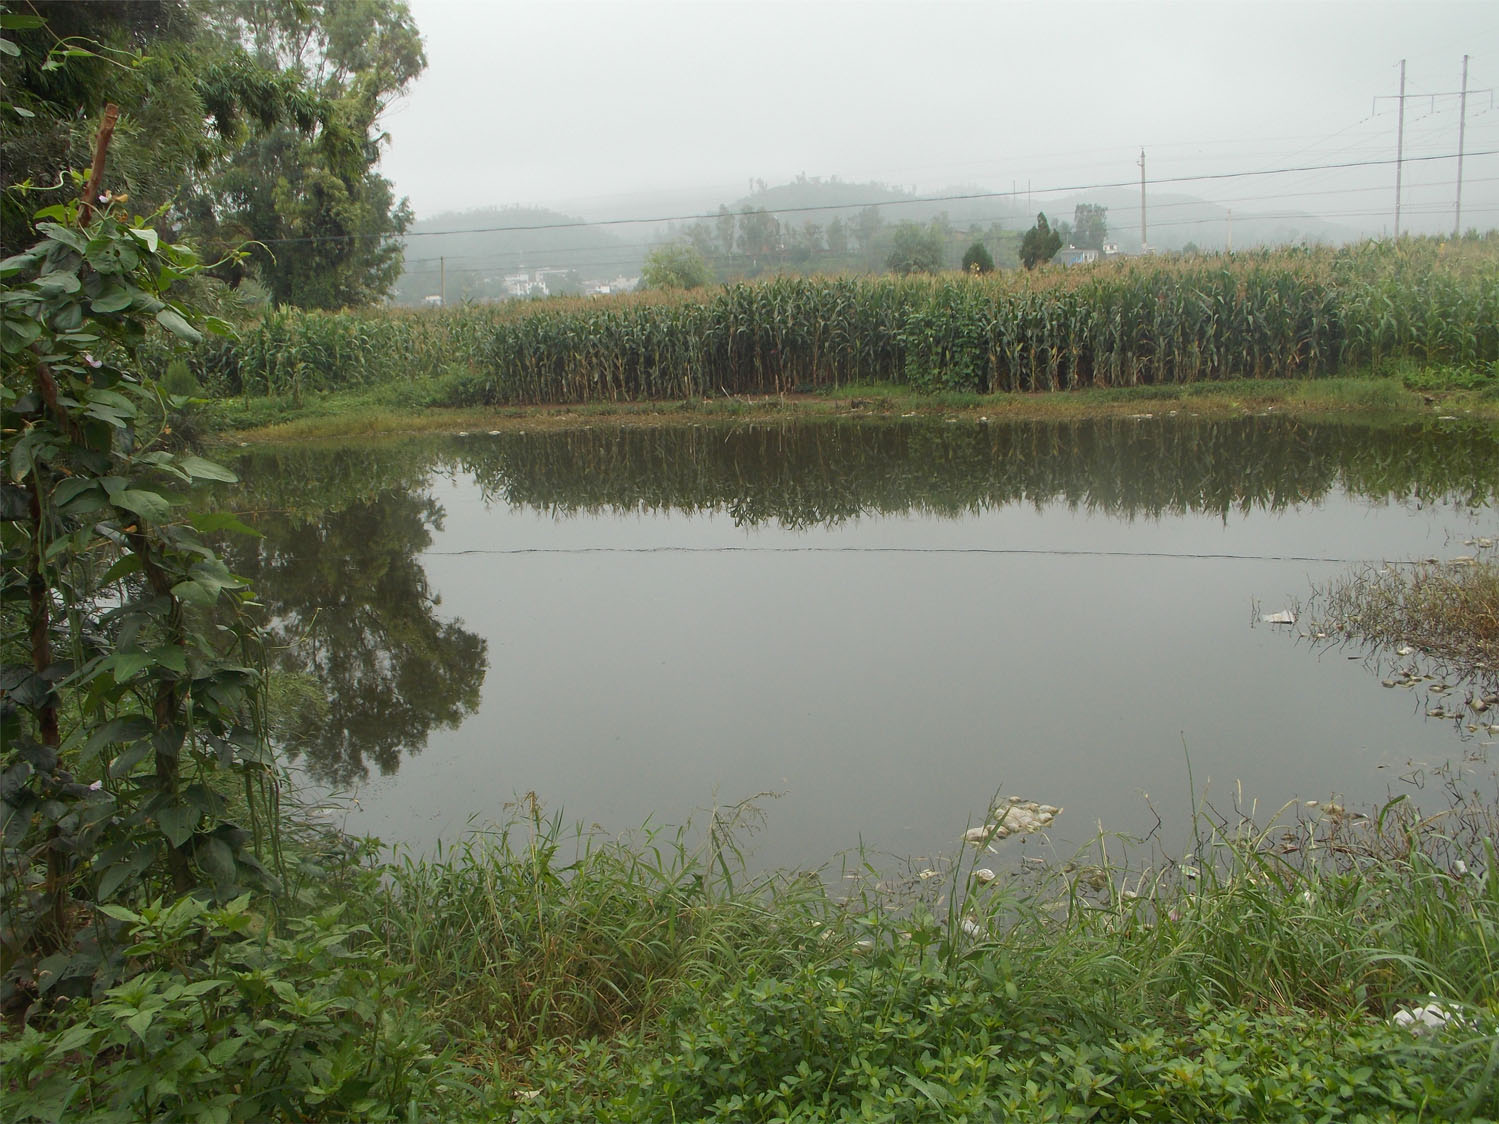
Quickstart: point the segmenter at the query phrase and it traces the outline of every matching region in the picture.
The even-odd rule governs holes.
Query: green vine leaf
[[[156,319],[158,323],[181,338],[193,343],[201,342],[202,335],[178,312],[170,307],[164,307],[156,313]]]
[[[157,813],[157,821],[163,833],[173,846],[180,847],[190,839],[195,832],[200,816],[199,808],[188,805],[172,805],[161,809]]]
[[[177,459],[176,465],[192,479],[234,483],[238,481],[238,476],[227,468],[195,455],[187,455]]]
[[[145,519],[152,521],[164,521],[171,517],[171,504],[156,492],[138,489],[124,489],[110,496],[112,503]]]

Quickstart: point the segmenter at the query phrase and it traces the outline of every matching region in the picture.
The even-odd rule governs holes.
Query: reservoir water
[[[1421,691],[1382,689],[1378,661],[1260,619],[1306,600],[1316,586],[1371,566],[1468,553],[1499,528],[1499,434],[1458,421],[1399,426],[1296,422],[1271,416],[1226,421],[1165,417],[1003,426],[964,420],[507,432],[340,448],[255,450],[237,462],[244,482],[232,501],[263,536],[229,543],[230,567],[253,580],[277,634],[278,734],[290,764],[312,792],[351,796],[340,823],[423,853],[506,817],[506,805],[531,792],[566,819],[616,834],[648,823],[675,824],[758,794],[764,826],[743,840],[757,866],[820,867],[861,846],[874,858],[950,853],[997,793],[1063,806],[1051,832],[1016,847],[1064,856],[1103,829],[1178,847],[1195,806],[1267,819],[1286,801],[1316,799],[1369,808],[1398,791],[1439,800],[1445,784],[1492,784],[1489,729],[1427,718]]]

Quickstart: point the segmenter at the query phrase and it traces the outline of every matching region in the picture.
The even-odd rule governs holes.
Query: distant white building
[[[1054,260],[1059,264],[1066,266],[1072,266],[1096,262],[1100,256],[1100,251],[1096,249],[1068,246],[1058,251]]]
[[[522,272],[505,276],[502,281],[506,295],[514,297],[545,296],[549,294],[544,280],[532,277],[529,273]]]
[[[441,307],[442,303],[442,297],[437,294],[431,294],[424,297],[422,301],[423,305],[429,307]]]

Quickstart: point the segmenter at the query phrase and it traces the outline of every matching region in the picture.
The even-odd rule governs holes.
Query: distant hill
[[[1043,210],[1053,225],[1070,224],[1078,203],[1106,206],[1109,238],[1128,253],[1140,250],[1139,194],[1129,189],[1104,189],[1049,199],[993,191],[974,184],[920,194],[884,183],[801,176],[781,185],[753,182],[749,194],[711,206],[685,208],[680,197],[657,206],[635,197],[626,215],[600,200],[599,211],[630,222],[591,221],[540,207],[491,207],[422,218],[408,230],[406,268],[394,294],[397,304],[421,304],[442,292],[445,283],[447,303],[553,292],[578,292],[637,277],[651,248],[668,242],[692,242],[722,280],[787,273],[882,272],[899,223],[933,224],[941,231],[945,268],[955,268],[971,241],[983,241],[1001,267],[1016,265],[1019,236]],[[1150,192],[1146,200],[1149,242],[1156,250],[1224,249],[1231,235],[1234,249],[1305,242],[1340,244],[1357,239],[1358,231],[1302,212],[1234,212],[1192,195]],[[643,222],[634,217],[673,214],[703,214],[701,219]],[[721,207],[733,220],[716,218]]]
[[[414,222],[406,233],[406,268],[397,285],[393,300],[401,304],[418,304],[441,291],[445,264],[447,303],[515,295],[506,289],[506,277],[523,273],[533,280],[539,272],[552,278],[552,288],[562,287],[558,279],[573,289],[590,280],[609,281],[616,277],[637,275],[649,246],[622,237],[609,228],[585,223],[581,218],[541,208],[521,207],[490,208],[442,214]]]
[[[861,182],[801,177],[791,183],[761,188],[729,205],[729,210],[738,212],[748,208],[764,209],[797,226],[807,220],[825,224],[840,215],[846,222],[868,206],[875,203],[886,223],[912,222],[923,223],[944,214],[953,226],[1013,225],[1026,215],[1024,205],[1017,206],[1009,196],[999,195],[982,186],[949,187],[923,194],[877,182]]]

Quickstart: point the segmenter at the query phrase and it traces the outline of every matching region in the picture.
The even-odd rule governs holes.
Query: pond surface
[[[296,769],[317,789],[353,793],[346,827],[422,851],[506,816],[505,806],[530,791],[565,818],[614,832],[703,818],[701,810],[764,792],[765,828],[746,843],[757,866],[819,866],[854,847],[900,857],[950,852],[998,792],[1063,806],[1050,838],[1060,854],[1103,830],[1156,837],[1171,851],[1185,843],[1194,798],[1268,819],[1286,800],[1331,798],[1362,807],[1415,783],[1438,795],[1445,776],[1486,763],[1490,736],[1428,717],[1418,692],[1381,689],[1376,668],[1257,619],[1308,597],[1313,586],[1367,564],[1474,553],[1464,541],[1499,530],[1499,433],[1455,421],[1400,427],[1298,423],[1270,415],[1221,423],[1182,417],[1016,425],[919,421],[513,433],[341,448],[251,451],[235,465],[245,481],[234,500],[264,537],[229,544],[230,566],[253,580],[279,637],[281,740]]]

